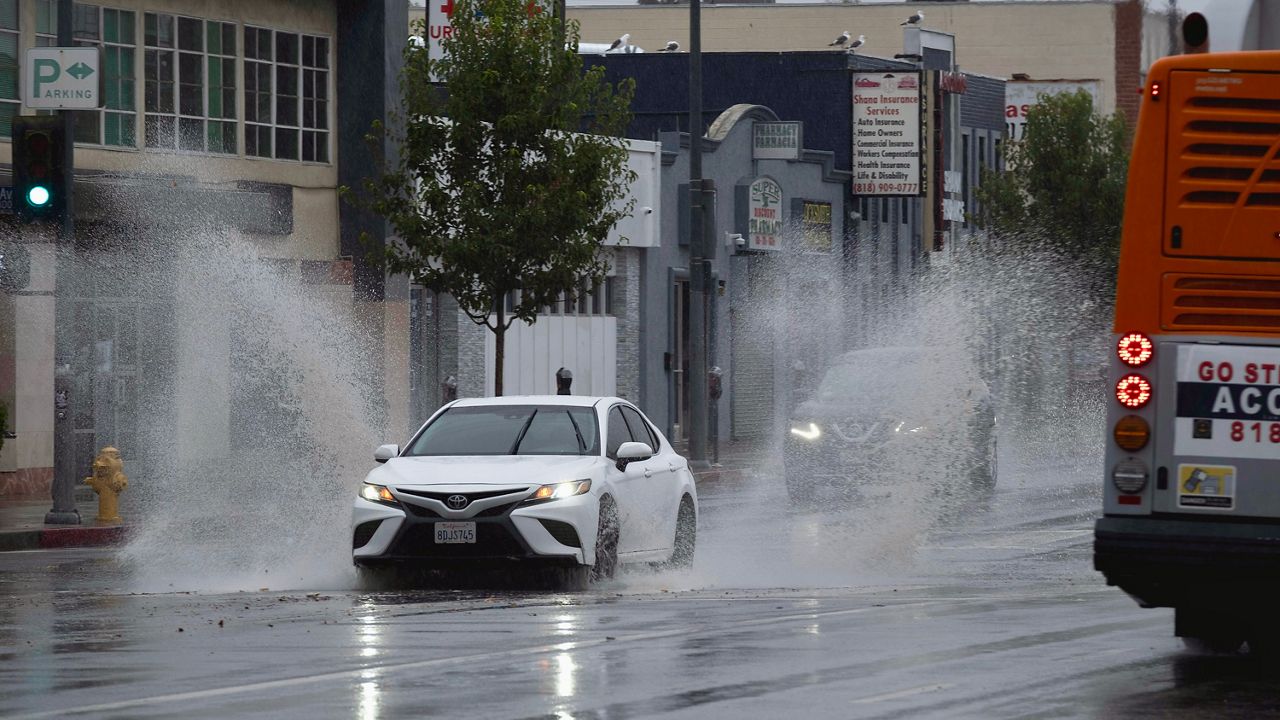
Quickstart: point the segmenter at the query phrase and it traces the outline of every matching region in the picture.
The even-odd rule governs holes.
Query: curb
[[[0,552],[24,550],[111,546],[122,544],[129,532],[128,526],[92,526],[74,527],[58,528],[35,528],[28,530],[0,532]]]

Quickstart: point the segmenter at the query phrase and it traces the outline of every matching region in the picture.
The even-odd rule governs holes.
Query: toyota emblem
[[[454,510],[460,510],[464,508],[468,505],[468,498],[464,495],[456,494],[448,497],[446,501],[447,506]]]

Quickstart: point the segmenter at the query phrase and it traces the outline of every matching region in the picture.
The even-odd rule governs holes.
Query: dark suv
[[[833,492],[853,498],[890,491],[899,484],[924,480],[940,490],[989,491],[996,483],[996,421],[989,390],[968,360],[928,347],[888,347],[853,351],[839,357],[823,376],[812,396],[794,410],[784,441],[784,469],[788,494],[794,503],[807,502]]]

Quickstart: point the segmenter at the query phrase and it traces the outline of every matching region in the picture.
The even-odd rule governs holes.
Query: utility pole
[[[45,516],[45,524],[80,524],[81,520],[74,498],[76,479],[71,388],[71,367],[74,345],[73,304],[65,297],[74,269],[74,206],[73,202],[74,152],[74,115],[72,110],[59,110],[64,144],[62,185],[65,199],[55,238],[54,295],[55,310],[54,331],[55,345],[54,389],[55,393],[53,507]],[[57,39],[59,47],[73,47],[73,0],[57,0]]]
[[[1169,0],[1167,14],[1168,41],[1169,45],[1167,55],[1174,55],[1181,54],[1181,39],[1179,30],[1180,26],[1178,15],[1177,0]]]
[[[705,197],[702,174],[702,69],[700,11],[700,0],[690,0],[690,108],[689,115],[690,157],[689,161],[690,255],[689,362],[690,416],[688,459],[691,466],[701,468],[707,466],[708,405],[707,352],[707,320],[709,263],[706,258],[704,223],[704,207]]]

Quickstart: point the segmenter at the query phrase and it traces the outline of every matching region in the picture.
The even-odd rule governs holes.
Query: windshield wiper
[[[508,454],[512,455],[516,455],[517,451],[531,424],[533,419],[539,411],[535,408],[520,430],[515,441]]]
[[[573,417],[572,412],[566,412],[566,413],[575,431],[579,448],[579,454],[586,454],[587,450],[584,438],[575,419]]]

